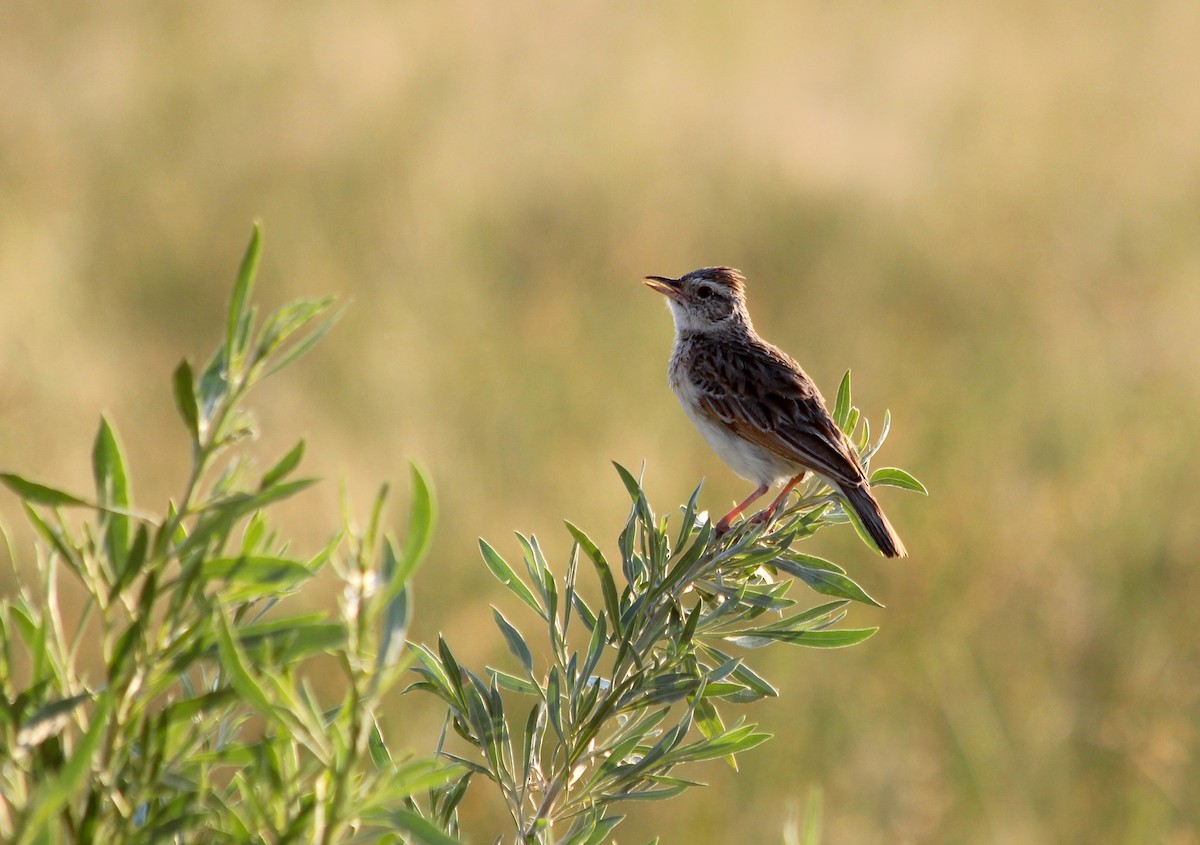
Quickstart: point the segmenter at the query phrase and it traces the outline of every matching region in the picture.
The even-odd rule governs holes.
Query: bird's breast
[[[685,347],[675,349],[668,371],[669,383],[688,417],[719,457],[739,475],[758,484],[771,484],[795,474],[802,467],[740,436],[710,413],[702,401],[702,389],[690,375],[689,356],[695,351]]]

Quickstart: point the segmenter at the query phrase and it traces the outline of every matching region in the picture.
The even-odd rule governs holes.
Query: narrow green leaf
[[[4,521],[0,518],[0,539],[3,543],[3,549],[7,556],[9,565],[18,581],[20,576],[17,568],[17,562],[18,558],[10,531]],[[1,619],[4,614],[0,614]]]
[[[230,385],[225,346],[223,345],[215,351],[199,378],[196,389],[196,393],[201,421],[205,427],[210,423],[217,408],[229,395]]]
[[[70,721],[70,714],[81,704],[92,699],[92,693],[82,693],[65,699],[60,699],[43,705],[22,722],[16,737],[17,745],[27,748],[38,745],[50,737],[59,734]]]
[[[130,497],[126,465],[121,447],[111,426],[103,415],[94,441],[92,459],[97,501],[100,507],[111,510],[100,518],[105,527],[104,543],[110,561],[113,574],[120,573],[124,568],[129,544],[130,520],[126,514],[114,511],[128,511],[130,504]]]
[[[556,612],[557,586],[550,572],[548,564],[537,543],[536,538],[527,538],[518,532],[516,535],[518,542],[522,549],[522,556],[534,587],[542,597],[544,605],[547,609],[547,616],[553,618]]]
[[[284,351],[270,367],[267,371],[267,375],[273,374],[291,364],[312,348],[333,326],[346,310],[346,306],[344,305],[334,311],[304,338]]]
[[[361,537],[364,548],[373,549],[378,545],[379,531],[389,492],[389,485],[385,482],[380,487],[373,501],[367,526]],[[346,533],[355,531],[349,523],[344,523]]]
[[[825,522],[826,512],[833,506],[829,501],[825,501],[800,515],[794,520],[788,523],[782,530],[787,531],[793,540],[811,535],[817,531],[821,524]]]
[[[479,539],[479,546],[486,565],[495,577],[507,588],[542,617],[546,619],[546,614],[530,590],[498,553],[485,540]]]
[[[473,774],[479,773],[480,766],[461,766],[465,773],[458,777],[455,781],[436,793],[436,797],[432,796],[434,806],[430,809],[434,814],[436,823],[445,828],[453,826],[457,823],[456,809],[465,797]]]
[[[878,452],[887,438],[890,430],[891,420],[890,410],[885,410],[881,431],[875,443],[871,445],[863,452],[862,457],[864,461],[868,461],[874,454]]]
[[[269,697],[248,668],[248,660],[244,652],[236,641],[223,611],[219,610],[214,613],[214,624],[217,635],[217,644],[222,666],[228,676],[230,683],[245,702],[262,715],[273,721],[279,721],[279,716]]]
[[[843,426],[843,430],[848,438],[852,437],[854,431],[857,426],[861,416],[860,410],[852,405]]]
[[[457,765],[449,765],[435,758],[416,758],[399,763],[395,767],[389,787],[389,794],[394,797],[401,797],[426,791],[442,785],[454,778],[463,774],[463,770]]]
[[[412,648],[414,654],[417,658],[419,665],[414,667],[414,671],[425,679],[423,687],[419,684],[414,685],[433,693],[455,708],[459,707],[459,699],[456,691],[458,684],[457,680],[452,683],[448,671],[438,656],[428,647],[420,643],[413,643]]]
[[[590,682],[593,675],[603,655],[607,642],[607,616],[606,612],[601,612],[594,623],[585,658],[580,670],[580,676],[584,682]]]
[[[522,782],[528,784],[535,768],[541,771],[540,758],[541,741],[546,725],[546,709],[543,701],[536,701],[531,708],[527,720],[523,737],[522,774]]]
[[[790,630],[809,629],[824,626],[849,603],[849,599],[839,599],[834,601],[824,603],[801,612],[782,618],[763,627],[770,630]]]
[[[697,604],[687,613],[682,631],[679,633],[677,639],[673,637],[673,641],[679,645],[690,649],[692,641],[695,635],[700,619],[703,614],[701,605]]]
[[[417,465],[410,463],[410,477],[411,495],[408,524],[402,553],[399,560],[398,578],[407,581],[419,565],[428,550],[436,521],[436,502],[427,478]]]
[[[579,615],[585,626],[590,630],[595,626],[596,620],[596,615],[582,598],[576,593],[572,593],[571,598],[571,604]]]
[[[883,467],[875,470],[871,475],[870,482],[872,486],[889,486],[914,491],[928,496],[928,492],[923,484],[910,474],[904,470],[892,467]]]
[[[676,548],[682,547],[689,535],[696,522],[698,515],[698,499],[704,481],[701,481],[694,490],[683,512],[683,518],[679,533],[676,542]]]
[[[92,506],[87,501],[66,492],[30,481],[18,475],[11,473],[0,473],[0,483],[2,483],[27,502],[55,507],[68,506]]]
[[[624,526],[618,536],[618,548],[621,554],[621,568],[627,584],[632,587],[638,583],[637,579],[640,569],[640,560],[635,564],[634,544],[641,521],[639,517],[639,509],[635,506],[631,510]],[[619,621],[623,623],[625,614],[613,620],[615,625]]]
[[[497,767],[499,753],[498,730],[503,728],[502,724],[493,720],[489,705],[488,686],[470,670],[463,670],[462,676],[466,682],[462,684],[463,696],[474,736],[472,742],[477,743],[488,757],[493,768]]]
[[[650,704],[659,703],[669,703],[697,692],[698,687],[703,684],[703,679],[687,673],[669,673],[655,678],[632,692],[627,702],[623,703],[621,709],[640,709]]]
[[[702,785],[698,783],[675,778],[671,778],[660,775],[653,775],[645,777],[645,782],[654,784],[665,783],[670,785],[660,788],[648,788],[644,786],[639,786],[632,791],[620,793],[619,800],[648,801],[661,801],[676,797],[691,786]],[[604,796],[610,800],[617,800],[617,796]],[[595,845],[600,845],[600,841],[596,841]],[[592,840],[588,840],[590,845]]]
[[[306,442],[302,439],[270,469],[263,476],[259,489],[264,490],[270,487],[290,474],[301,462],[305,449]]]
[[[801,579],[816,592],[841,598],[845,598],[879,607],[884,607],[850,578],[839,572],[806,564],[798,557],[784,556],[773,562],[778,568]]]
[[[146,524],[139,524],[126,558],[123,569],[119,572],[110,592],[109,600],[113,602],[143,569],[149,546],[149,534]]]
[[[569,521],[565,521],[565,525],[575,541],[592,562],[601,585],[605,606],[609,619],[613,621],[614,625],[618,625],[621,617],[619,600],[615,582],[609,565],[603,554],[594,543],[584,532]]]
[[[260,221],[254,221],[251,236],[240,265],[236,282],[231,295],[227,318],[225,346],[225,361],[231,369],[236,368],[236,364],[245,352],[243,341],[246,323],[249,313],[248,301],[251,294],[257,273],[261,254],[262,227]]]
[[[310,321],[330,307],[337,300],[332,295],[319,299],[300,299],[286,304],[272,313],[266,320],[254,354],[254,360],[258,362],[270,356],[292,335]]]
[[[487,670],[490,678],[501,688],[527,695],[540,696],[543,692],[537,685],[529,680],[520,678],[489,666]]]
[[[704,673],[704,677],[706,681],[706,689],[715,682],[719,682],[733,673],[741,662],[741,658],[731,658],[715,668],[709,670]]]
[[[777,697],[779,693],[777,688],[743,662],[740,662],[732,674],[732,678],[744,685],[751,691],[752,695],[731,697],[734,701],[752,700],[763,697]],[[709,647],[704,650],[723,662],[730,660],[730,656],[717,649]]]
[[[252,555],[260,552],[263,547],[263,541],[267,531],[267,523],[264,511],[259,510],[252,515],[242,533],[241,553],[245,555]]]
[[[392,811],[389,818],[394,825],[413,837],[415,841],[421,845],[461,845],[459,840],[450,836],[413,810],[402,809]]]
[[[797,552],[790,552],[786,555],[787,559],[808,567],[839,573],[846,574],[846,570],[838,564],[823,558],[813,555]]]
[[[613,462],[613,465],[616,469],[629,495],[635,504],[644,496],[641,486],[637,480],[628,470],[618,463]]]
[[[633,513],[646,530],[653,530],[654,517],[639,480],[620,464],[612,462],[633,502]],[[627,527],[628,531],[632,526],[631,522]]]
[[[224,580],[230,584],[232,589],[225,591],[225,596],[231,600],[245,600],[289,591],[294,589],[302,582],[312,577],[312,572],[303,564],[294,560],[279,557],[242,555],[243,556],[215,558],[200,563],[200,576],[206,580]]]
[[[577,543],[572,543],[571,550],[569,554],[566,572],[564,580],[563,620],[561,630],[561,636],[565,641],[570,632],[571,622],[574,617],[573,610],[575,603],[575,599],[579,559],[579,547]]]
[[[732,701],[747,694],[747,687],[735,681],[719,681],[706,684],[704,691],[705,697]],[[745,700],[757,700],[763,696],[756,695]]]
[[[493,607],[494,620],[501,631],[511,652],[522,664],[527,674],[532,675],[533,664],[531,652],[522,635],[503,615],[499,610]]]
[[[694,566],[706,550],[714,530],[712,521],[706,521],[701,527],[693,542],[671,566],[666,577],[650,592],[650,597],[656,599],[682,585],[694,574]]]
[[[704,737],[711,738],[721,735],[725,730],[725,726],[715,706],[710,699],[704,698],[695,704],[695,722]]]
[[[195,389],[195,379],[189,362],[184,358],[172,374],[172,385],[176,406],[194,444],[199,442],[199,407]]]
[[[857,444],[856,449],[865,465],[869,457],[867,453],[871,440],[871,429],[869,421],[864,415],[862,418],[863,427]]]
[[[154,555],[158,556],[167,554],[169,548],[172,544],[180,547],[186,542],[188,535],[187,528],[179,514],[176,503],[172,500],[168,500],[165,517],[158,525],[155,531],[151,547]]]
[[[557,667],[551,667],[546,684],[546,696],[550,723],[563,744],[567,744],[567,739],[565,735],[561,709],[562,705],[560,675]]]
[[[867,639],[879,629],[878,628],[806,631],[793,631],[759,630],[755,635],[787,643],[816,648],[840,648],[854,645]]]
[[[600,845],[608,840],[609,835],[612,831],[625,817],[622,815],[611,815],[604,816],[596,820],[593,828],[587,838],[583,841],[582,845]]]
[[[368,740],[368,750],[372,760],[378,770],[383,770],[392,766],[392,755],[388,748],[377,721],[372,717]]]
[[[459,702],[466,702],[463,681],[463,672],[443,636],[438,637],[438,654],[443,672]]]
[[[331,653],[344,644],[346,635],[344,626],[340,623],[319,621],[324,616],[307,614],[302,616],[284,617],[242,626],[236,628],[240,645],[250,656],[263,656],[270,655],[280,664],[291,663],[317,653]]]
[[[79,552],[73,545],[60,526],[53,526],[43,518],[40,514],[28,500],[21,502],[27,518],[41,537],[77,572],[81,572],[83,567]]]
[[[236,699],[236,693],[232,687],[222,687],[215,690],[196,697],[183,700],[170,705],[164,709],[161,717],[166,724],[187,722],[196,716],[203,714],[213,709],[224,705]]]
[[[30,675],[36,685],[48,683],[46,668],[47,650],[46,646],[50,622],[45,615],[39,615],[33,608],[19,604],[13,604],[8,607],[15,628],[25,644],[30,668]],[[2,645],[8,647],[10,641],[6,639]]]
[[[543,568],[541,590],[542,594],[546,596],[547,617],[552,635],[556,640],[561,639],[558,618],[558,604],[559,600],[557,580],[547,566]],[[540,557],[541,553],[536,544],[536,538],[533,538],[535,551]]]
[[[234,363],[240,365],[249,349],[251,336],[253,334],[257,319],[258,307],[252,304],[246,307],[238,326],[238,330],[234,346],[238,357]]]
[[[727,563],[723,566],[736,567],[743,571],[748,571],[773,561],[779,556],[787,551],[792,539],[791,535],[787,535],[783,540],[779,541],[772,539],[771,543],[753,547],[745,552],[730,556]]]
[[[851,405],[851,372],[848,368],[840,382],[836,397],[833,416],[838,427],[844,430],[849,417]]]
[[[755,731],[753,725],[748,725],[734,728],[717,737],[704,739],[680,749],[671,755],[673,762],[695,762],[727,756],[753,748],[771,738],[771,734]]]
[[[745,631],[727,632],[723,635],[728,640],[746,648],[758,648],[778,640],[773,634],[782,634],[788,636],[796,632],[808,632],[828,629],[840,622],[848,614],[843,610],[828,612],[823,617],[804,624],[794,623],[791,618],[759,628]]]
[[[382,668],[395,666],[406,644],[407,627],[411,611],[411,600],[409,591],[405,587],[388,600],[381,621],[382,631],[379,651],[377,657],[377,667]]]

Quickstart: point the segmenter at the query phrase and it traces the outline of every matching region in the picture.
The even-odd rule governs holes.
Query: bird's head
[[[644,281],[647,285],[665,296],[678,332],[702,332],[719,330],[738,324],[750,325],[745,305],[744,278],[738,270],[730,267],[707,267],[692,271],[677,279],[660,276],[647,276]]]

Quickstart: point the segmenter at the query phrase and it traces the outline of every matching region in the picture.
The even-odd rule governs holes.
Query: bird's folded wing
[[[773,347],[734,348],[718,353],[693,357],[692,375],[700,403],[710,415],[738,436],[841,483],[856,485],[864,479],[864,472],[855,454],[829,414],[816,387],[799,366],[783,352]]]

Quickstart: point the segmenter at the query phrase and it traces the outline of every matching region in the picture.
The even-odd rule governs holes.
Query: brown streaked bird
[[[771,520],[796,485],[811,471],[826,480],[852,507],[880,551],[887,557],[906,557],[906,548],[876,502],[856,451],[830,415],[819,390],[795,360],[756,334],[746,306],[743,275],[731,267],[699,268],[677,279],[658,276],[646,276],[645,283],[665,296],[675,323],[675,341],[669,368],[669,383],[690,419],[722,459],[741,476],[759,486],[716,524],[717,533],[727,532],[733,520],[777,483],[785,482],[782,491],[759,518]]]

